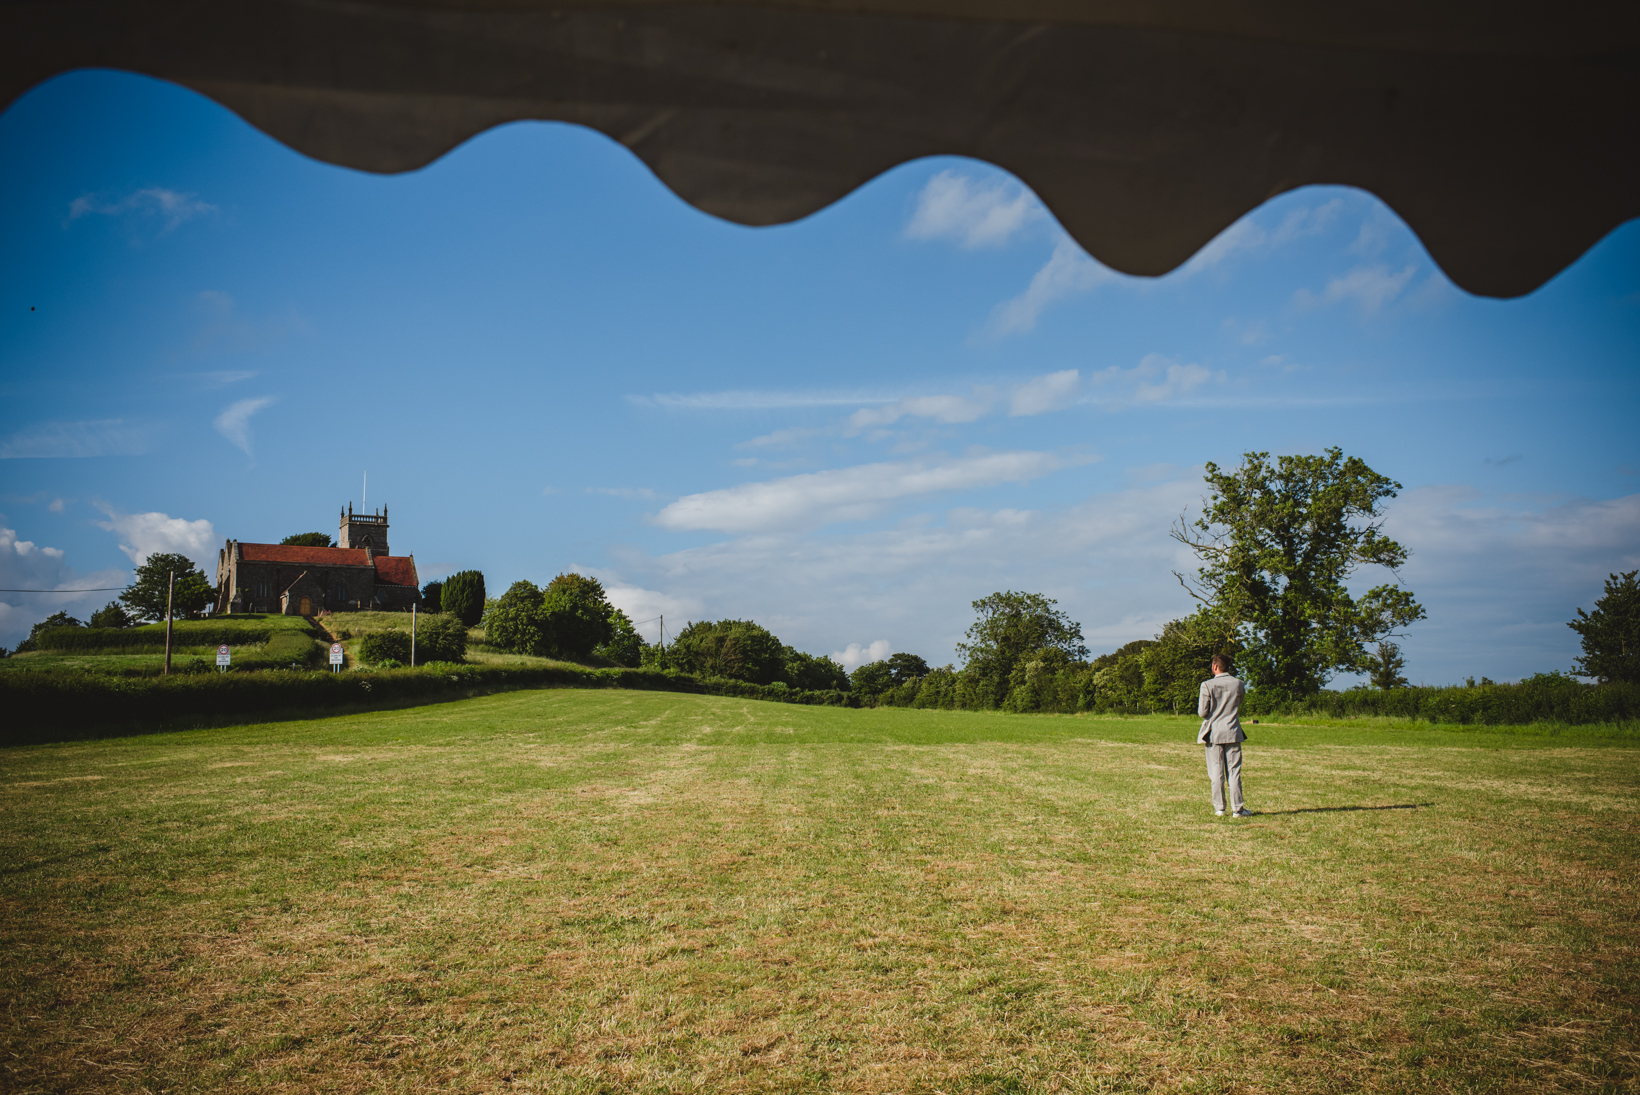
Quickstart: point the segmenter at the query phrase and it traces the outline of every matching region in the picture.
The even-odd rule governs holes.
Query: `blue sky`
[[[222,540],[268,541],[333,525],[346,503],[391,506],[393,551],[415,554],[423,579],[481,568],[492,590],[574,569],[598,575],[636,619],[756,618],[801,649],[858,660],[897,649],[949,661],[978,597],[1006,587],[1048,593],[1081,622],[1096,653],[1145,636],[1192,607],[1171,573],[1191,566],[1166,531],[1202,495],[1202,464],[1236,465],[1244,451],[1315,452],[1334,444],[1404,484],[1387,526],[1414,554],[1401,576],[1430,612],[1404,641],[1413,680],[1508,679],[1571,664],[1573,606],[1591,606],[1606,573],[1640,566],[1640,221],[1623,225],[1536,294],[1507,302],[1472,297],[1451,286],[1393,211],[1368,193],[1312,186],[1267,202],[1166,278],[1125,278],[1088,259],[1016,180],[989,165],[955,158],[909,162],[800,224],[752,230],[702,215],[672,195],[629,152],[594,132],[556,124],[516,124],[483,134],[419,173],[378,177],[309,161],[192,92],[133,75],[84,71],[39,86],[0,116],[0,586],[38,588],[119,585],[146,551],[182,549],[213,571]],[[58,606],[84,616],[108,598],[0,594],[0,645]]]

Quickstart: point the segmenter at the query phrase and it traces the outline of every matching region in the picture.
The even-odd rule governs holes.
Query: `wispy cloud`
[[[167,232],[196,217],[215,214],[220,211],[217,206],[200,200],[197,194],[156,187],[139,190],[123,198],[110,201],[93,194],[83,195],[71,202],[65,224],[92,215],[110,216],[139,215],[158,218],[165,222],[163,231]]]
[[[715,530],[732,533],[793,530],[876,517],[895,501],[928,494],[1032,480],[1067,467],[1093,462],[1098,457],[1061,455],[1043,452],[1011,451],[937,461],[872,464],[787,477],[685,496],[662,509],[655,521],[673,530]]]
[[[310,330],[307,323],[294,309],[257,318],[244,315],[232,295],[219,290],[206,290],[197,294],[193,304],[200,321],[187,352],[198,356],[220,354],[253,353],[270,349],[293,335]],[[227,378],[226,383],[255,373],[224,372],[200,375]]]
[[[1401,294],[1416,272],[1416,264],[1409,264],[1398,272],[1393,272],[1383,265],[1359,266],[1342,275],[1331,279],[1321,293],[1316,294],[1302,288],[1294,294],[1294,306],[1306,309],[1330,305],[1345,301],[1355,301],[1363,316],[1372,316]]]
[[[586,492],[590,494],[596,494],[631,500],[652,500],[658,497],[655,491],[649,488],[615,487],[587,487]]]
[[[1184,363],[1157,353],[1146,355],[1135,368],[1125,370],[1113,366],[1090,375],[1088,384],[1108,394],[1096,401],[1119,407],[1134,404],[1153,404],[1176,401],[1188,397],[1209,382],[1225,383],[1227,379],[1223,372],[1216,373],[1196,363]]]
[[[214,428],[232,443],[248,455],[252,455],[250,428],[250,418],[259,411],[274,402],[277,397],[265,396],[240,400],[227,407],[214,421]]]
[[[856,433],[865,429],[890,425],[907,416],[928,418],[944,424],[971,422],[985,414],[994,403],[994,394],[986,389],[976,389],[975,396],[971,398],[946,394],[908,397],[881,407],[861,409],[847,419],[847,433]]]
[[[134,425],[121,418],[85,421],[40,423],[26,428],[0,442],[0,459],[58,458],[139,455],[147,451],[154,431],[152,427]]]
[[[1021,295],[999,305],[994,309],[984,332],[990,339],[1033,330],[1041,314],[1049,305],[1071,296],[1090,291],[1119,278],[1117,274],[1088,256],[1069,236],[1061,234],[1048,261],[1033,277],[1029,285]]]
[[[1010,402],[1009,416],[1031,416],[1062,408],[1074,402],[1078,394],[1079,384],[1079,370],[1070,369],[1037,377],[1014,389]]]
[[[984,181],[946,169],[931,178],[917,197],[915,210],[905,230],[906,237],[919,240],[950,239],[969,249],[1002,246],[1030,224],[1045,217],[1042,207],[1028,189],[1016,182],[1000,179]]]
[[[824,391],[778,391],[730,390],[717,392],[689,393],[657,393],[652,395],[627,397],[633,402],[643,405],[652,405],[674,410],[762,410],[889,403],[893,398],[875,393]]]
[[[1186,276],[1217,266],[1238,253],[1250,253],[1274,249],[1304,237],[1318,234],[1332,225],[1344,204],[1342,199],[1334,199],[1314,208],[1302,207],[1289,211],[1278,225],[1271,228],[1262,227],[1251,215],[1241,218],[1213,239],[1185,264],[1180,273]]]
[[[122,513],[105,503],[95,503],[108,519],[95,524],[117,534],[120,540],[119,548],[140,566],[151,554],[169,552],[184,554],[198,563],[210,574],[212,570],[206,566],[214,556],[217,545],[213,524],[205,519],[191,521],[158,512],[131,514]]]
[[[196,380],[206,389],[214,389],[228,386],[254,377],[258,375],[257,371],[245,370],[220,370],[189,374],[190,378]]]

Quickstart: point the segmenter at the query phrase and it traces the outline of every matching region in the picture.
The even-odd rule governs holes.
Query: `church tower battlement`
[[[347,509],[341,513],[337,543],[338,547],[358,549],[368,548],[376,555],[391,555],[388,545],[388,523],[387,510],[385,506],[376,514],[355,514],[350,502]]]

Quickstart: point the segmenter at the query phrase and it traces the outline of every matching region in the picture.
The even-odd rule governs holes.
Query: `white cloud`
[[[978,389],[972,399],[954,395],[935,395],[908,397],[882,407],[863,409],[852,414],[847,422],[848,432],[852,434],[868,428],[890,425],[907,416],[929,418],[944,424],[964,423],[976,420],[991,408],[994,396],[988,390]]]
[[[1079,384],[1079,370],[1070,369],[1037,377],[1016,388],[1012,394],[1009,412],[1010,416],[1030,416],[1065,407],[1075,400]]]
[[[1040,204],[1027,189],[1017,182],[1000,180],[982,181],[946,169],[930,179],[918,196],[916,207],[905,231],[907,237],[920,240],[950,238],[969,249],[1003,245],[1031,223],[1045,217]]]
[[[762,410],[889,403],[892,397],[862,392],[728,390],[719,392],[693,393],[658,393],[648,396],[630,396],[630,400],[641,405],[653,405],[674,410]]]
[[[239,400],[228,407],[213,421],[214,428],[248,455],[252,455],[249,422],[252,415],[275,401],[276,397],[266,396]]]
[[[837,662],[850,672],[862,665],[884,660],[894,651],[887,639],[878,639],[865,646],[857,642],[850,642],[843,651],[834,651],[830,656],[833,661]]]
[[[846,665],[850,647],[861,633],[893,637],[893,649],[918,653],[936,664],[948,660],[973,616],[968,602],[1007,587],[1045,592],[1081,623],[1096,654],[1134,639],[1151,637],[1166,620],[1188,613],[1192,605],[1170,574],[1190,561],[1166,534],[1171,522],[1203,494],[1199,475],[1189,469],[1172,469],[1173,479],[1087,499],[1078,505],[1050,510],[956,508],[945,511],[943,523],[819,536],[769,529],[653,558],[631,550],[622,557],[621,571],[646,587],[698,603],[708,618],[755,618],[800,650],[829,651]]]
[[[892,502],[925,494],[1031,480],[1064,468],[1093,461],[1095,457],[1058,455],[1042,452],[1014,451],[970,456],[943,462],[881,463],[800,475],[685,496],[665,507],[655,519],[662,526],[676,530],[716,530],[731,533],[767,532],[869,519],[883,513]]]
[[[1400,577],[1426,606],[1430,619],[1413,626],[1405,643],[1413,682],[1450,683],[1468,675],[1512,679],[1550,669],[1568,670],[1579,649],[1577,635],[1566,626],[1577,606],[1591,607],[1607,574],[1640,568],[1640,493],[1608,500],[1488,496],[1471,486],[1449,485],[1411,489],[1390,505],[1385,530],[1413,553]]]
[[[98,526],[117,534],[121,540],[119,548],[140,566],[154,553],[180,553],[196,561],[209,578],[213,576],[216,551],[219,547],[212,523],[204,518],[191,521],[158,512],[122,514],[106,504],[98,503],[97,507],[106,515],[108,521],[96,522]]]
[[[181,192],[164,188],[145,188],[116,201],[105,201],[91,194],[83,195],[70,204],[67,221],[71,222],[89,215],[117,216],[135,214],[163,218],[167,232],[196,217],[219,213],[219,207],[199,200],[198,194]]]
[[[1211,380],[1223,384],[1227,379],[1222,372],[1216,373],[1196,363],[1184,363],[1157,353],[1147,354],[1134,369],[1126,370],[1113,366],[1090,375],[1089,381],[1091,385],[1114,394],[1099,401],[1119,407],[1134,404],[1151,404],[1176,401],[1189,396]]]
[[[65,611],[83,620],[89,611],[117,597],[118,592],[104,587],[122,587],[130,581],[129,571],[110,569],[82,575],[66,565],[64,552],[58,548],[38,546],[35,542],[21,539],[13,528],[0,527],[0,590],[98,590],[84,593],[0,593],[0,645],[10,648],[26,637],[33,624],[58,611]]]
[[[1398,272],[1392,272],[1383,265],[1359,266],[1340,276],[1331,279],[1319,296],[1301,288],[1294,294],[1294,305],[1303,308],[1312,308],[1353,300],[1364,316],[1374,315],[1401,293],[1416,272],[1416,264],[1410,264]]]
[[[154,431],[151,427],[137,426],[120,418],[88,421],[40,423],[26,428],[0,442],[0,459],[59,458],[85,458],[101,456],[139,455],[147,451]]]
[[[1179,273],[1186,276],[1214,267],[1237,253],[1270,250],[1323,231],[1333,223],[1344,204],[1342,199],[1334,199],[1314,208],[1302,207],[1290,210],[1278,225],[1270,229],[1263,228],[1251,215],[1243,217],[1219,234],[1186,263]]]
[[[57,513],[64,512],[66,504],[65,499],[61,498],[57,498],[50,503],[47,508],[50,512]]]
[[[626,613],[646,642],[654,643],[660,640],[663,621],[668,642],[690,621],[701,619],[701,602],[688,596],[676,596],[617,581],[605,583],[606,596],[613,606]],[[576,572],[602,578],[602,572],[576,567]]]
[[[1088,256],[1069,236],[1061,234],[1048,261],[1034,276],[1023,294],[996,306],[985,329],[988,337],[997,338],[1034,329],[1040,315],[1049,305],[1067,297],[1092,290],[1118,278],[1117,274]]]

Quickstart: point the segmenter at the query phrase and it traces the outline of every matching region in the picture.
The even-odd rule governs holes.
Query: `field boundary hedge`
[[[20,673],[0,676],[0,707],[7,715],[0,723],[0,746],[72,741],[250,722],[306,718],[451,701],[497,692],[550,688],[611,688],[704,694],[810,705],[858,707],[858,698],[841,691],[807,692],[666,671],[583,668],[569,665],[533,667],[463,665],[434,663],[413,669],[335,674],[324,671],[274,670],[258,673],[191,673],[159,678],[86,673]]]
[[[38,649],[55,653],[96,653],[127,652],[129,648],[158,646],[163,651],[165,631],[163,623],[130,628],[91,628],[75,627],[55,628],[40,633],[35,640]],[[173,634],[173,646],[261,645],[280,634],[300,634],[312,637],[319,634],[311,629],[248,621],[227,621],[220,623],[193,621],[177,621]]]

